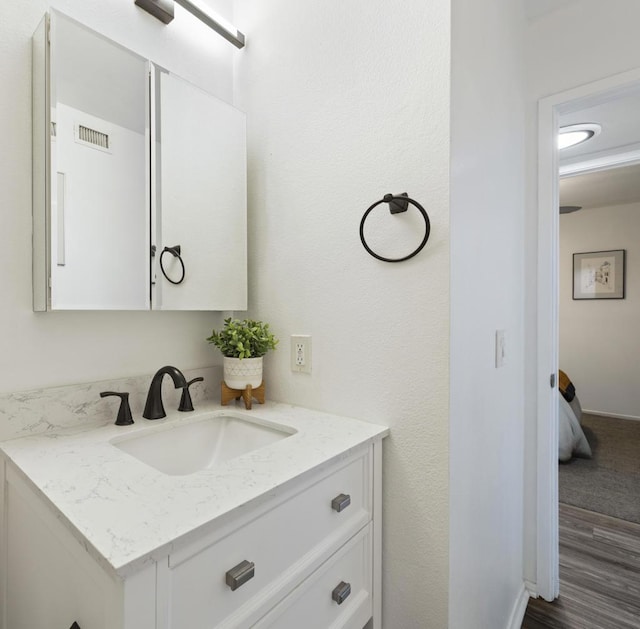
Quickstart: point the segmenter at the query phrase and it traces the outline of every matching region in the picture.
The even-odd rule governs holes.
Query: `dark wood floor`
[[[640,525],[560,503],[560,597],[552,603],[539,599],[531,599],[521,629],[638,629],[640,625]]]

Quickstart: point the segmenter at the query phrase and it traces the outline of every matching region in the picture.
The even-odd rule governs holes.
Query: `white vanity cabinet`
[[[155,611],[152,604],[155,599],[155,568],[152,564],[125,579],[120,578],[106,567],[101,565],[87,552],[87,548],[69,530],[13,465],[3,461],[0,476],[4,476],[2,499],[5,516],[2,529],[0,584],[0,628],[5,629],[69,629],[75,621],[81,629],[151,629],[155,627]]]
[[[75,620],[81,629],[302,629],[360,629],[380,626],[380,539],[381,441],[377,439],[274,488],[250,504],[238,506],[203,529],[175,541],[163,555],[160,551],[135,571],[122,576],[96,560],[61,521],[10,461],[5,462],[4,496],[5,524],[3,534],[4,596],[3,629],[68,629]],[[232,578],[234,567],[249,567],[241,581],[237,588]],[[246,483],[253,482],[248,470]]]

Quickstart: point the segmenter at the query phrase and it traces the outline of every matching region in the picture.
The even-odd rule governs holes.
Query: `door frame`
[[[540,99],[538,103],[538,166],[537,201],[538,223],[537,298],[537,380],[536,388],[537,410],[537,497],[536,594],[547,600],[554,600],[559,595],[558,482],[558,407],[556,394],[559,346],[558,332],[559,236],[559,163],[556,141],[559,116],[616,99],[640,91],[640,67]],[[555,373],[555,385],[550,387],[550,376]]]

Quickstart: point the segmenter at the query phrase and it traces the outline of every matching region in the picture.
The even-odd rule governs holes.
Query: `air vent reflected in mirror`
[[[74,126],[75,140],[77,143],[108,152],[111,152],[110,141],[110,134],[89,127],[77,122]]]

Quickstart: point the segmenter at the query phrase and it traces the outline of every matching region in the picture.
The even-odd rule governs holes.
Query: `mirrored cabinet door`
[[[50,18],[48,95],[33,110],[48,114],[48,137],[38,139],[48,158],[47,172],[48,206],[37,210],[46,214],[48,230],[44,264],[50,290],[44,300],[49,309],[74,310],[141,310],[150,308],[148,185],[147,171],[149,126],[148,121],[147,60],[103,37],[61,14],[52,11]]]
[[[59,12],[51,10],[33,36],[34,310],[220,310],[247,309],[246,235],[246,146],[245,115],[236,109]]]
[[[156,66],[154,75],[155,114],[153,118],[156,138],[154,159],[157,176],[152,239],[156,254],[154,258],[152,292],[153,308],[167,310],[244,310],[247,306],[246,193],[246,125],[245,114],[178,77]],[[172,250],[179,246],[179,256]]]

